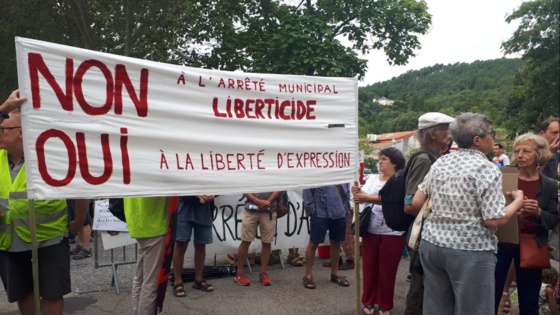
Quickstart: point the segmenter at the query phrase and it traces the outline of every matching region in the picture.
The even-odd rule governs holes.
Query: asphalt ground
[[[259,283],[258,271],[259,265],[254,265],[253,272],[249,277],[253,283],[247,287],[242,287],[235,283],[232,275],[208,280],[215,288],[214,292],[208,293],[193,289],[191,281],[185,283],[187,298],[173,297],[171,287],[168,288],[164,305],[163,314],[345,314],[355,314],[356,294],[355,270],[340,271],[341,275],[346,276],[350,282],[350,287],[341,287],[329,281],[331,269],[321,266],[327,260],[317,258],[314,265],[314,278],[317,288],[313,290],[303,288],[302,281],[305,267],[297,267],[286,264],[287,250],[282,250],[286,269],[279,264],[269,266],[268,273],[272,280],[272,285],[265,287]],[[115,286],[111,286],[112,270],[111,266],[95,268],[95,256],[82,260],[71,260],[72,293],[65,296],[64,314],[73,314],[96,315],[113,314],[117,315],[132,314],[131,287],[135,264],[119,265],[116,269],[118,280],[119,294]],[[408,273],[408,258],[403,257],[399,266],[395,291],[393,315],[403,314],[408,284],[406,277]],[[134,260],[134,245],[113,250],[113,262],[123,262],[123,257],[127,261]],[[8,303],[5,291],[0,287],[0,314],[18,314],[16,303]],[[111,251],[99,250],[98,265],[106,265],[111,263]],[[206,266],[227,265],[223,256],[207,257]],[[187,257],[184,267],[193,268],[192,260]]]

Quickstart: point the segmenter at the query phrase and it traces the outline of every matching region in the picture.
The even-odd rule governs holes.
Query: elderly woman
[[[362,189],[356,186],[352,188],[354,201],[359,202],[365,206],[372,205],[371,219],[368,228],[368,234],[362,238],[363,290],[362,300],[364,314],[374,314],[374,304],[379,304],[379,314],[388,315],[393,307],[394,290],[397,270],[404,247],[404,241],[403,232],[394,231],[385,224],[381,204],[381,200],[378,194],[379,190],[384,186],[388,179],[394,175],[396,171],[404,168],[405,158],[401,151],[392,147],[381,150],[379,154],[379,175],[370,175]]]
[[[541,166],[545,165],[551,156],[548,143],[545,138],[531,133],[527,133],[516,138],[513,146],[514,150],[513,163],[517,165],[519,173],[518,178],[518,188],[522,190],[525,197],[522,204],[519,234],[531,234],[536,240],[539,246],[545,245],[548,241],[549,231],[553,229],[558,222],[558,185],[556,181],[540,173]],[[539,315],[539,294],[541,286],[542,269],[525,269],[520,267],[520,254],[519,245],[498,243],[498,250],[495,276],[496,282],[495,297],[496,310],[499,304],[510,264],[513,260],[516,272],[519,308],[520,314],[533,315]]]
[[[485,154],[493,150],[495,132],[492,128],[492,121],[484,115],[470,113],[466,113],[457,117],[450,125],[450,132],[460,150],[441,157],[435,162],[413,199],[413,207],[418,210],[430,194],[432,205],[431,212],[424,224],[420,245],[420,259],[424,272],[424,294],[423,313],[428,315],[469,314],[494,314],[495,306],[490,296],[494,295],[494,275],[497,245],[496,228],[508,222],[520,210],[523,200],[523,193],[519,190],[509,193],[515,199],[506,207],[502,189],[502,173],[487,158]]]

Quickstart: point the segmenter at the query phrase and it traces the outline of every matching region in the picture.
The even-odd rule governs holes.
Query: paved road
[[[239,287],[233,280],[233,276],[209,280],[215,287],[215,291],[211,293],[191,289],[191,283],[186,283],[187,298],[174,298],[169,287],[164,305],[164,314],[309,314],[313,313],[326,314],[355,314],[355,279],[353,270],[341,271],[351,281],[351,286],[346,288],[340,287],[329,281],[329,268],[320,266],[325,260],[317,259],[314,269],[314,276],[317,286],[315,290],[305,289],[301,283],[305,267],[296,267],[286,264],[285,270],[278,264],[270,266],[269,274],[273,282],[272,286],[264,287],[259,284],[257,272],[249,276],[253,283],[248,287]],[[72,261],[72,280],[73,292],[65,297],[65,314],[103,315],[108,314],[120,315],[131,314],[131,287],[134,265],[119,266],[117,270],[119,279],[120,295],[111,284],[111,268],[95,268],[94,257],[78,261]],[[408,258],[403,258],[399,267],[396,286],[394,315],[402,314],[404,310],[404,303],[408,285],[406,278],[408,267]],[[18,314],[16,303],[7,303],[5,292],[0,288],[0,314]],[[103,264],[110,262],[110,251],[100,251],[98,263]],[[126,246],[127,260],[134,259],[134,246]],[[122,259],[122,248],[114,253],[115,262]],[[217,265],[225,264],[223,257],[216,257]],[[184,267],[192,267],[192,260],[187,260]],[[214,264],[214,257],[208,259],[207,264]],[[286,250],[284,257],[288,256]]]

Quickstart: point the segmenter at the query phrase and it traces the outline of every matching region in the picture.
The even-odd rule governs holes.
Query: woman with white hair
[[[492,121],[485,115],[466,113],[457,117],[450,125],[451,134],[460,150],[440,157],[434,164],[415,195],[413,201],[413,207],[419,209],[430,194],[432,205],[431,212],[424,224],[420,246],[420,259],[424,272],[424,294],[423,313],[427,315],[494,314],[495,308],[492,299],[487,298],[494,295],[494,273],[496,261],[497,239],[495,233],[498,226],[506,224],[522,206],[523,194],[520,190],[509,193],[515,200],[506,207],[502,189],[502,179],[500,171],[487,158],[485,154],[493,150],[495,132],[492,128]]]
[[[521,223],[519,227],[519,234],[525,234],[535,239],[538,245],[542,247],[548,242],[549,231],[553,229],[558,223],[558,185],[556,181],[544,175],[539,171],[547,163],[551,156],[547,139],[532,133],[527,133],[516,138],[513,146],[514,150],[513,163],[517,165],[518,171],[518,186],[523,192],[525,196],[521,209]],[[541,286],[542,269],[528,269],[520,267],[520,250],[519,245],[499,243],[495,276],[496,287],[495,292],[495,304],[498,309],[509,267],[512,261],[515,267],[520,315],[539,315],[539,294]]]

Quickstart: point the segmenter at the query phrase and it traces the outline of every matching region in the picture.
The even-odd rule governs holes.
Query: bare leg
[[[21,314],[22,315],[32,315],[36,314],[35,313],[34,307],[35,308],[34,296],[32,291],[31,293],[25,296],[21,299],[17,301],[18,307]]]
[[[195,281],[199,282],[202,280],[203,276],[203,272],[206,254],[206,249],[205,251],[206,246],[207,245],[203,244],[194,243],[195,252],[194,256],[195,272]]]
[[[85,249],[89,250],[91,246],[90,237],[91,239],[91,232],[92,230],[90,224],[82,226],[82,227],[78,233],[78,238],[79,244],[81,244]]]
[[[237,260],[237,273],[235,274],[239,275],[243,273],[244,269],[244,265],[246,262],[247,257],[248,253],[248,249],[251,243],[251,242],[246,241],[242,241],[238,249]]]
[[[336,241],[330,240],[330,249],[331,269],[331,274],[334,275],[338,276],[339,259],[341,250],[341,243],[340,241]]]
[[[63,315],[64,303],[63,297],[59,298],[51,299],[41,299],[41,314],[46,315]],[[17,302],[19,310],[22,315],[35,315],[35,304],[33,292],[31,293],[25,296]]]
[[[261,258],[261,262],[260,273],[264,273],[266,272],[266,268],[268,264],[270,258],[271,252],[271,243],[264,243],[263,241],[262,245]]]
[[[317,251],[318,244],[316,244],[311,241],[309,241],[306,251],[306,273],[305,277],[310,278],[313,276],[312,270],[314,262],[315,255],[316,249]],[[338,260],[338,255],[336,259]]]
[[[174,285],[182,283],[182,275],[184,260],[184,256],[186,252],[188,245],[188,241],[178,241],[175,243],[175,247],[172,261],[174,274],[175,276],[174,281]],[[183,295],[185,294],[180,294]]]
[[[64,301],[63,297],[59,297],[61,298],[51,299],[44,299],[44,297],[41,301],[41,314],[44,315],[61,315],[63,314],[64,306]]]
[[[509,295],[509,290],[512,283],[516,276],[516,272],[515,267],[513,261],[512,261],[510,265],[506,279],[504,286],[503,292],[508,292]]]
[[[509,303],[509,292],[512,281],[515,279],[516,274],[515,267],[513,261],[512,261],[508,270],[508,273],[505,281],[502,295],[498,308],[498,313],[496,314],[500,315],[509,313],[511,309],[511,305]]]

